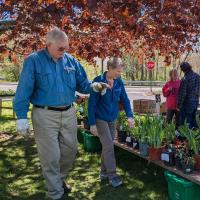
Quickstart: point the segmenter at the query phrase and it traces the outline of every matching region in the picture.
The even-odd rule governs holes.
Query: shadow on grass
[[[148,166],[146,161],[140,159],[129,153],[117,148],[116,153],[117,163],[118,167],[117,171],[122,176],[124,183],[122,187],[114,189],[105,182],[101,183],[99,179],[100,154],[91,154],[84,151],[82,145],[80,145],[76,160],[73,169],[70,173],[67,181],[72,187],[72,191],[66,199],[71,200],[108,200],[112,199],[119,200],[127,199],[144,200],[166,200],[167,198],[166,184],[163,175],[163,170],[153,165]],[[17,136],[14,136],[7,140],[0,142],[0,199],[5,200],[40,200],[47,199],[45,194],[46,190],[44,180],[42,176],[41,169],[37,153],[34,139],[31,137],[27,140]]]
[[[45,195],[43,179],[41,175],[41,171],[39,161],[37,154],[34,140],[31,138],[25,141],[24,138],[13,136],[8,140],[0,142],[1,149],[0,152],[0,199],[6,200],[9,199],[44,199],[44,195]],[[39,195],[41,197],[34,197]],[[42,187],[42,192],[41,190]]]

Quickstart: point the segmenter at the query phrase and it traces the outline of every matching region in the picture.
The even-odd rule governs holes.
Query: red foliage
[[[28,53],[33,50],[36,50],[44,46],[44,37],[47,31],[53,26],[58,26],[68,34],[70,39],[70,52],[89,60],[96,56],[103,58],[110,55],[120,55],[122,47],[126,51],[130,51],[135,40],[140,41],[140,45],[147,56],[152,56],[151,53],[154,49],[160,50],[162,55],[168,55],[172,53],[180,54],[186,50],[191,50],[194,44],[198,43],[198,37],[200,34],[200,0],[194,0],[187,1],[183,0],[116,0],[75,0],[71,1],[65,0],[21,0],[15,1],[11,0],[7,0],[0,4],[0,19],[4,12],[10,12],[11,15],[15,16],[15,22],[11,29],[4,31],[0,38],[0,43],[6,46],[9,40],[13,40],[15,50],[24,53]],[[166,59],[167,65],[170,59]]]

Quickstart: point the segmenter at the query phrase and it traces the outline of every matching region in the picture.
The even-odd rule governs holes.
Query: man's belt
[[[70,109],[72,106],[73,108],[73,104],[71,104],[71,105],[59,107],[45,106],[34,105],[34,107],[43,109],[47,110],[60,111],[66,111]]]

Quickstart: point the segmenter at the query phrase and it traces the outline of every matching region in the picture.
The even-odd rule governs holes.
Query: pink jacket
[[[163,92],[163,96],[166,97],[166,105],[167,109],[175,109],[177,108],[178,94],[180,86],[180,80],[175,80],[177,81],[168,81],[164,86],[162,90]]]

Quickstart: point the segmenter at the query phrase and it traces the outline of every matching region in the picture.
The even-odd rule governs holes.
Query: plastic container
[[[167,181],[168,183],[168,188],[169,200],[199,200],[200,196],[199,195],[200,193],[199,186],[194,183],[191,182],[182,178],[177,176],[174,174],[168,171],[165,171],[164,173]]]
[[[79,143],[83,144],[84,140],[84,134],[86,132],[82,129],[78,128],[77,131],[77,138]]]
[[[93,135],[89,132],[85,131],[83,135],[84,141],[84,147],[85,151],[90,152],[97,152],[101,151],[102,147],[101,143],[98,137]]]
[[[146,157],[147,155],[148,157],[148,151],[149,145],[148,144],[139,142],[139,151],[141,155]]]
[[[127,134],[126,131],[122,131],[118,130],[118,133],[117,138],[119,143],[126,143]]]
[[[161,159],[161,154],[163,150],[163,147],[156,148],[152,147],[149,147],[148,149],[149,159],[153,161],[160,161]]]

